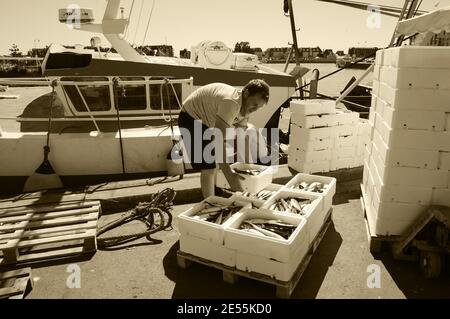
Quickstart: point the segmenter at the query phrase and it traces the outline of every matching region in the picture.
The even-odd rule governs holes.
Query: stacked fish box
[[[186,253],[231,267],[236,266],[236,251],[229,249],[224,246],[224,235],[225,227],[240,215],[240,211],[245,208],[250,208],[251,204],[247,201],[243,201],[232,197],[228,199],[214,196],[211,196],[178,216],[178,227],[180,235],[180,250]]]
[[[224,242],[225,248],[236,251],[236,268],[243,271],[252,272],[266,275],[281,281],[289,281],[292,277],[301,262],[307,253],[309,248],[308,242],[309,234],[307,227],[307,220],[299,215],[288,214],[275,212],[265,209],[247,209],[229,224],[225,229]]]
[[[367,142],[370,135],[369,130],[369,123],[360,122],[358,113],[349,111],[344,108],[336,108],[334,101],[322,100],[307,100],[303,101],[293,101],[290,105],[291,114],[290,141],[288,163],[289,167],[304,173],[312,173],[333,171],[338,169],[355,167],[362,165],[363,154],[359,145]]]
[[[365,199],[366,213],[371,232],[378,235],[400,235],[432,204],[450,206],[450,47],[418,47],[410,46],[393,48],[378,51],[374,71],[373,97],[369,121],[372,127],[371,142],[365,150],[364,160],[363,191]]]
[[[269,184],[263,189],[255,193],[243,192],[237,192],[229,199],[214,197],[208,199],[179,216],[180,242],[180,249],[184,252],[244,271],[254,272],[266,275],[281,281],[288,281],[301,263],[326,220],[336,189],[336,179],[331,177],[317,176],[305,174],[297,174],[285,185]],[[239,211],[219,225],[216,223],[219,216],[215,207],[205,206],[207,202],[216,205],[239,206],[243,209],[236,208]]]

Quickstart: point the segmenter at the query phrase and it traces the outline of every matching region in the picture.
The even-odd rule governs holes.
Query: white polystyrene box
[[[384,184],[393,185],[402,185],[415,186],[420,185],[424,187],[447,187],[448,182],[449,171],[432,170],[419,168],[406,167],[384,166],[380,167],[380,162],[375,161],[379,175]]]
[[[265,209],[247,209],[236,219],[225,228],[224,239],[224,246],[230,249],[255,255],[270,259],[276,260],[280,262],[290,262],[295,257],[295,253],[301,245],[307,243],[309,236],[306,219],[300,216],[289,214],[278,213]],[[261,219],[277,220],[297,226],[295,230],[287,240],[274,238],[245,231],[239,229],[242,222],[248,219],[254,219],[256,218]]]
[[[432,199],[432,203],[435,205],[448,206],[450,207],[450,189],[446,188],[436,188],[434,189],[433,190]]]
[[[384,107],[383,118],[387,125],[394,129],[428,130],[439,131],[443,131],[445,128],[445,121],[446,119],[444,111],[418,110],[396,110],[390,107]]]
[[[380,155],[385,164],[389,166],[397,166],[408,167],[425,168],[433,170],[438,169],[439,161],[439,151],[435,150],[436,151],[402,148],[389,148],[382,140],[379,134],[376,132],[374,135],[374,139],[373,143],[372,150]]]
[[[272,195],[268,198],[266,200],[262,200],[257,198],[253,196],[254,194],[251,195],[251,197],[245,196],[244,197],[242,192],[236,192],[231,198],[234,200],[238,200],[242,202],[246,202],[252,205],[252,207],[260,208],[261,207],[265,204],[267,200],[269,200],[277,194],[283,187],[282,185],[276,184],[268,184],[264,189],[264,190],[273,191],[273,195]]]
[[[376,65],[381,66],[383,65],[384,61],[383,62],[384,54],[385,50],[379,50],[376,52],[375,63]]]
[[[378,122],[379,117],[377,117],[376,124],[376,130],[381,136],[384,142],[391,148],[408,148],[421,150],[442,151],[450,151],[450,132],[446,131],[440,132],[435,131],[417,130],[391,129],[385,122],[381,120]]]
[[[299,117],[302,117],[310,115],[325,114],[334,114],[336,111],[335,101],[317,99],[313,99],[311,100],[291,101],[290,104],[291,119],[295,120]]]
[[[369,165],[370,167],[369,171],[374,187],[377,191],[377,194],[380,202],[392,202],[423,205],[428,205],[431,203],[432,187],[411,186],[407,185],[387,185],[383,183],[376,168]]]
[[[193,217],[195,214],[201,210],[205,202],[216,204],[230,205],[234,203],[239,206],[246,207],[250,207],[250,203],[237,199],[227,199],[215,196],[211,196],[182,213],[178,217],[178,227],[179,231],[182,236],[191,236],[206,240],[218,245],[222,245],[223,243],[224,227],[234,219],[238,217],[239,213],[237,213],[222,225],[200,220]]]
[[[359,119],[359,120],[357,128],[357,134],[355,135],[362,136],[366,136],[366,135],[370,137],[371,131],[371,126],[368,120],[366,119]]]
[[[338,118],[337,114],[320,114],[318,115],[312,115],[300,117],[291,117],[291,123],[296,125],[302,128],[312,128],[325,127],[334,126],[338,125]]]
[[[179,240],[180,242],[180,251],[208,260],[222,264],[227,266],[232,267],[236,266],[236,251],[232,250],[220,245],[215,244],[210,241],[200,238],[188,235],[181,235]]]
[[[291,138],[290,140],[290,144],[288,154],[291,150],[302,151],[308,151],[306,152],[315,151],[328,150],[332,148],[334,145],[334,139],[330,138],[315,140],[306,141],[296,140],[295,138]]]
[[[440,69],[445,67],[450,68],[450,47],[428,46],[402,46],[393,48],[385,49],[389,52],[388,59],[384,61],[386,65],[399,68],[403,67],[412,68],[416,68],[418,67],[423,68]]]
[[[442,170],[450,171],[450,152],[439,152],[439,169]]]
[[[309,248],[307,242],[303,244],[299,244],[297,250],[293,254],[292,260],[287,263],[278,261],[248,253],[238,251],[236,255],[236,269],[243,271],[257,273],[266,275],[280,281],[288,281],[290,280],[300,264],[307,253]]]
[[[364,165],[364,156],[360,155],[357,155],[354,159],[354,163],[352,167],[359,167]]]
[[[414,222],[414,219],[403,220],[394,216],[387,218],[380,218],[369,222],[370,224],[374,223],[374,225],[368,225],[371,229],[371,233],[372,233],[378,236],[398,236],[404,234],[411,226]]]
[[[356,154],[356,145],[352,146],[340,147],[335,147],[333,150],[332,154],[331,159],[339,159],[343,158],[354,157]]]
[[[358,145],[358,137],[360,136],[354,135],[352,136],[340,136],[335,138],[334,141],[334,148],[349,147],[353,147],[357,145]]]
[[[261,208],[269,209],[278,199],[283,198],[298,198],[309,199],[313,200],[306,210],[304,211],[304,215],[300,215],[307,219],[307,227],[309,235],[309,242],[311,243],[314,239],[320,230],[325,220],[328,210],[325,210],[325,204],[323,196],[316,193],[288,190],[282,190],[278,193]]]
[[[323,193],[319,193],[311,192],[313,194],[319,195],[323,197],[323,206],[325,211],[327,211],[331,208],[332,204],[333,198],[336,192],[336,179],[332,177],[306,174],[299,173],[292,178],[285,186],[285,189],[293,191],[297,191],[291,187],[302,182],[312,183],[313,182],[319,182],[328,185]],[[309,193],[309,192],[301,190],[305,193]]]
[[[333,154],[332,149],[329,149],[317,151],[305,151],[299,150],[301,151],[291,148],[290,147],[288,156],[291,157],[296,160],[302,162],[316,162],[328,160],[331,160]]]
[[[403,89],[411,88],[412,89],[420,88],[437,89],[450,89],[450,84],[448,80],[450,76],[450,68],[446,69],[411,68],[402,67],[400,68],[396,68],[388,66],[383,66],[380,71],[380,81],[385,83],[392,88]],[[379,93],[380,89],[376,92]]]
[[[380,77],[380,72],[381,66],[376,64],[375,64],[373,72],[373,80],[375,80],[379,81]]]
[[[268,185],[272,183],[273,174],[275,168],[271,166],[266,166],[254,164],[239,163],[235,163],[230,165],[231,169],[239,169],[243,170],[252,169],[258,169],[263,171],[259,174],[255,176],[251,175],[237,173],[242,177],[239,181],[244,191],[252,193],[256,193],[263,189]],[[216,177],[216,186],[224,188],[231,188],[225,176],[221,170],[219,170]]]
[[[377,211],[377,218],[380,219],[394,217],[404,221],[413,222],[426,210],[428,206],[417,204],[406,203],[390,202],[380,202],[379,196],[378,196],[376,188],[374,190],[374,195],[372,205],[374,210]]]
[[[311,173],[320,173],[329,172],[330,170],[330,161],[328,160],[317,162],[302,162],[297,160],[297,159],[290,157],[288,157],[288,166],[298,172],[306,173],[310,174]]]
[[[450,90],[438,89],[425,89],[421,88],[407,89],[399,89],[393,88],[381,82],[378,97],[391,105],[395,109],[432,110],[450,112],[450,106],[448,102],[450,99]]]
[[[330,171],[333,171],[341,169],[346,169],[355,167],[355,158],[353,155],[353,157],[333,158],[332,159],[330,162]]]
[[[290,141],[294,141],[294,140],[298,143],[303,143],[309,141],[316,140],[320,140],[334,138],[337,134],[335,127],[327,127],[310,129],[306,128],[301,128],[296,125],[291,124],[291,128]]]
[[[380,81],[375,79],[372,82],[372,94],[376,94],[374,95],[380,96],[379,91],[380,93]],[[380,71],[380,75],[381,77],[381,73]]]

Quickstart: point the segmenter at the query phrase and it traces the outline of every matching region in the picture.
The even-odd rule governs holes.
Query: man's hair
[[[261,96],[265,101],[267,103],[269,99],[269,86],[264,80],[260,79],[254,79],[247,83],[244,88],[243,91],[247,91],[249,96],[254,96],[252,95],[260,94]]]

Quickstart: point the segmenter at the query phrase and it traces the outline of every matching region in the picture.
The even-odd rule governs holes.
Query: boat
[[[176,123],[182,101],[194,90],[209,83],[223,82],[241,89],[249,80],[257,78],[264,79],[271,87],[269,105],[251,115],[250,121],[258,128],[277,128],[281,106],[287,103],[295,91],[297,75],[284,73],[259,64],[251,54],[244,58],[241,52],[238,59],[221,41],[204,41],[194,48],[191,60],[184,59],[141,55],[122,36],[129,21],[122,18],[117,20],[121,0],[109,0],[101,24],[95,24],[92,9],[80,9],[83,17],[76,31],[88,31],[103,34],[117,52],[103,52],[75,47],[69,48],[56,44],[50,46],[42,63],[43,79],[17,79],[12,85],[21,86],[53,86],[54,91],[31,90],[13,102],[19,112],[18,116],[2,117],[0,132],[0,192],[20,192],[25,181],[41,163],[48,129],[50,100],[54,101],[49,138],[51,151],[48,159],[66,187],[83,185],[108,181],[167,175],[166,156],[172,148],[173,140],[180,139]],[[61,9],[59,22],[68,23],[73,13],[72,9]],[[90,42],[95,47],[99,47],[99,37],[93,37]],[[12,84],[1,79],[0,84]],[[7,124],[3,122],[8,120],[14,122]]]

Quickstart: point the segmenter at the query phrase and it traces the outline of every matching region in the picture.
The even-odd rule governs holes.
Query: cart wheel
[[[423,274],[426,278],[436,278],[440,276],[442,266],[440,253],[428,251],[421,251],[420,256],[420,267]]]

